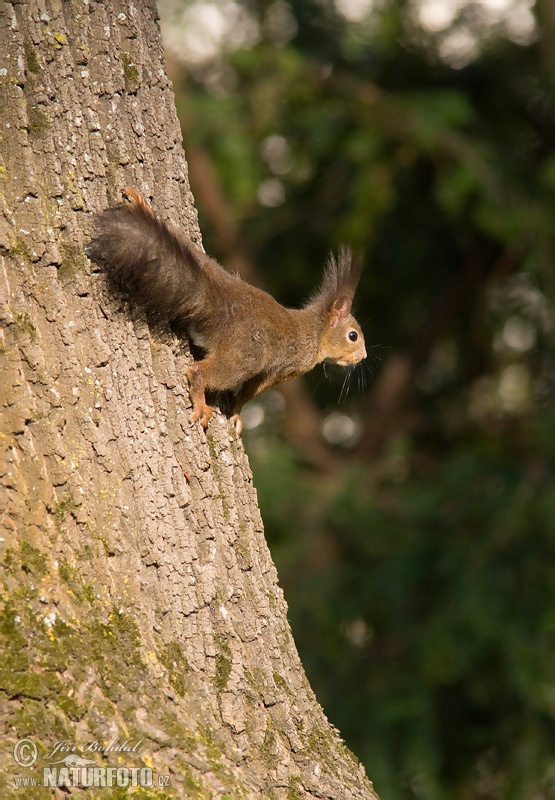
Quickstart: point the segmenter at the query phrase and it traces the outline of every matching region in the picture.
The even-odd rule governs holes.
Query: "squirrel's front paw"
[[[189,417],[189,421],[191,426],[193,426],[199,420],[203,428],[207,428],[209,420],[212,413],[212,409],[205,403],[198,403],[194,405],[193,410]]]

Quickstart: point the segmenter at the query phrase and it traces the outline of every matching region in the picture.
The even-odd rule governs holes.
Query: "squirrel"
[[[290,309],[281,305],[269,294],[227,271],[179,232],[158,219],[144,196],[132,187],[122,191],[124,202],[94,215],[94,235],[86,251],[91,259],[102,266],[143,308],[160,320],[186,326],[190,339],[206,354],[189,368],[188,377],[193,408],[189,420],[192,425],[198,421],[206,429],[212,412],[204,392],[236,390],[232,418],[239,436],[243,429],[239,413],[244,403],[279,383],[306,373],[323,360],[344,366],[355,365],[367,356],[363,334],[350,310],[363,265],[347,248],[341,248],[337,258],[330,254],[320,287],[301,309]]]

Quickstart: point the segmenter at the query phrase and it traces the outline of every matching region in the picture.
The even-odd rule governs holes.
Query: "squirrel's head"
[[[328,316],[320,344],[319,361],[330,361],[341,366],[349,366],[357,364],[367,356],[364,337],[361,328],[350,312],[351,302],[346,298],[340,298],[334,302]]]
[[[320,342],[318,361],[330,361],[343,366],[350,366],[358,363],[366,357],[365,341],[361,328],[351,313],[351,306],[362,268],[362,260],[354,257],[348,248],[342,247],[336,260],[332,254],[329,258],[321,287],[311,302],[319,306],[325,314],[325,325]]]

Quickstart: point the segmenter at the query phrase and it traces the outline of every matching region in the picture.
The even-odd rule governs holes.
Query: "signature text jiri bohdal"
[[[107,753],[111,752],[124,753],[136,753],[141,745],[143,740],[135,742],[126,739],[122,741],[119,736],[105,745],[97,740],[90,741],[82,745],[63,740],[56,742],[53,747],[52,752],[44,757],[44,761],[51,761],[55,758],[72,753]]]

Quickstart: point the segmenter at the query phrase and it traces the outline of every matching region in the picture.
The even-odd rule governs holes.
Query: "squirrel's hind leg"
[[[188,370],[188,377],[193,408],[189,421],[193,424],[199,420],[205,429],[213,411],[206,402],[205,393],[207,389],[218,392],[223,392],[242,382],[244,376],[232,367],[228,359],[214,352],[202,360],[193,364]],[[237,413],[239,409],[235,408],[236,413],[232,418],[239,436],[242,428],[242,423]]]
[[[202,362],[191,366],[188,371],[188,378],[190,386],[190,391],[193,409],[189,417],[190,424],[193,425],[199,420],[203,428],[207,427],[212,411],[206,402],[205,393],[206,385],[206,381],[203,375],[201,367]]]

